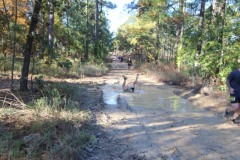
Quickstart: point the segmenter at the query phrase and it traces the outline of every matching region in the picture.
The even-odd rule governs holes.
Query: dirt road
[[[121,91],[122,75],[127,75],[129,82],[134,80],[136,75],[135,71],[119,70],[114,70],[102,78],[106,84],[103,88],[105,103],[106,101],[106,109],[101,112],[98,116],[98,125],[102,127],[102,132],[99,132],[99,147],[93,154],[92,160],[97,159],[124,159],[128,160],[134,159],[138,160],[145,159],[150,160],[167,159],[171,160],[186,159],[239,159],[240,153],[238,150],[240,147],[240,137],[239,126],[227,123],[222,116],[213,113],[193,105],[188,101],[176,96],[173,92],[173,88],[164,84],[160,84],[153,78],[144,75],[140,75],[136,89],[136,93],[125,93]]]

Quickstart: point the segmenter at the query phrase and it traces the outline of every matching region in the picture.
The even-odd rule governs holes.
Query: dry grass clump
[[[23,109],[6,107],[0,108],[0,159],[60,159],[67,159],[65,160],[73,159],[77,159],[81,158],[84,159],[89,156],[86,148],[88,148],[95,143],[96,139],[92,132],[93,132],[90,123],[93,119],[92,113],[88,110],[82,110],[80,104],[77,100],[71,93],[82,90],[80,87],[60,84],[62,85],[52,85],[48,88],[48,92],[43,91],[44,96],[37,99]]]
[[[86,126],[91,119],[90,113],[85,112],[73,113],[66,111],[59,111],[58,114],[51,111],[45,109],[40,112],[36,110],[28,109],[13,112],[10,114],[2,114],[0,118],[0,122],[1,126],[4,131],[0,133],[0,159],[74,159],[77,155],[81,154],[85,154],[84,147],[94,143],[95,137],[85,131]]]
[[[90,64],[82,66],[81,70],[81,74],[87,76],[91,76],[89,77],[94,76],[101,76],[105,74],[109,71],[109,68],[104,65],[97,65],[93,64]]]
[[[178,72],[174,66],[175,65],[167,64],[169,65],[163,64],[158,64],[158,65],[151,63],[147,63],[140,67],[141,68],[139,69],[148,74],[150,74],[154,76],[159,79],[159,81],[166,83],[172,84],[175,85],[180,85],[186,82],[188,79],[185,75],[180,72]]]
[[[43,75],[55,77],[60,78],[77,78],[87,76],[101,76],[105,74],[110,71],[109,70],[110,66],[107,66],[110,64],[101,63],[100,65],[100,61],[98,64],[94,63],[89,63],[83,64],[80,60],[76,59],[65,59],[65,57],[62,59],[60,64],[59,61],[53,61],[50,63],[46,63],[46,59],[35,59],[34,67],[32,65],[34,64],[30,63],[31,74],[36,75]],[[0,71],[7,75],[10,75],[11,67],[11,57],[3,58],[0,57]],[[15,73],[15,74],[20,75],[21,73],[22,63],[23,59],[20,57],[16,57],[15,66],[14,65]],[[33,71],[32,68],[34,68],[35,69]]]
[[[59,67],[57,64],[45,65],[47,64],[42,64],[36,74],[45,74],[49,76],[58,77],[76,77],[93,76],[101,76],[105,74],[109,71],[109,69],[106,65],[102,64],[81,64],[80,62],[76,61],[76,62],[74,61],[69,69],[63,67]]]

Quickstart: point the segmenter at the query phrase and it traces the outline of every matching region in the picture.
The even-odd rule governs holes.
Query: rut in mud
[[[173,88],[167,85],[160,84],[146,75],[140,75],[135,93],[124,93],[121,88],[122,78],[123,74],[127,76],[129,82],[134,80],[136,75],[133,71],[121,70],[114,70],[104,77],[106,85],[102,87],[104,99],[107,108],[99,115],[98,124],[103,127],[104,133],[99,133],[100,137],[99,142],[100,147],[95,151],[94,156],[90,159],[147,159],[151,160],[158,159],[239,159],[240,154],[236,148],[240,148],[239,137],[240,134],[238,125],[232,125],[226,122],[220,115],[210,112],[199,107],[195,106],[188,101],[179,97],[173,93]]]

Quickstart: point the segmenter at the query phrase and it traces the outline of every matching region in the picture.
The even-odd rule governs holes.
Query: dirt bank
[[[189,100],[190,101],[196,106],[200,108],[204,108],[205,110],[213,112],[217,114],[222,115],[228,105],[229,105],[228,100],[229,95],[227,93],[217,92],[210,92],[209,94],[208,88],[204,87],[198,87],[176,86],[169,86],[173,88],[174,88],[174,93],[180,96],[185,99]]]

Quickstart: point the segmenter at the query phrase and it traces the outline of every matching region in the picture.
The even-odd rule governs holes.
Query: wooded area
[[[81,1],[41,0],[30,1],[26,0],[1,0],[0,6],[1,18],[0,16],[1,26],[0,36],[1,38],[1,70],[5,72],[11,70],[12,79],[13,79],[14,71],[21,71],[20,91],[28,90],[28,82],[29,74],[35,74],[40,67],[44,65],[60,67],[68,70],[74,66],[78,66],[82,63],[94,62],[98,64],[105,59],[112,46],[112,33],[110,33],[107,19],[103,8],[112,9],[116,7],[113,3],[106,1],[93,1],[89,0],[85,1]],[[13,89],[13,80],[10,88]],[[14,62],[16,58],[19,62]]]
[[[127,6],[136,12],[136,16],[132,16],[126,23],[122,25],[116,37],[115,44],[119,47],[118,50],[129,50],[133,53],[140,63],[145,59],[167,64],[171,63],[176,65],[176,68],[193,79],[199,78],[207,80],[209,84],[212,81],[218,81],[220,84],[225,83],[226,77],[231,70],[239,67],[239,60],[240,56],[239,52],[240,36],[240,23],[239,19],[240,13],[240,2],[236,0],[211,0],[213,1],[201,0],[190,1],[182,0],[150,0],[140,0],[137,2],[133,2]]]
[[[73,64],[80,64],[89,62],[98,63],[103,61],[110,51],[117,50],[131,53],[138,63],[138,65],[142,65],[146,60],[155,62],[175,65],[177,69],[192,79],[198,77],[212,81],[225,82],[226,75],[233,69],[238,67],[239,55],[239,24],[240,26],[239,17],[240,3],[236,0],[214,0],[210,1],[202,0],[191,1],[181,0],[141,0],[130,3],[127,7],[132,16],[127,22],[120,27],[115,39],[109,29],[109,22],[105,13],[106,9],[113,9],[117,6],[109,1],[99,0],[74,1],[46,0],[37,0],[33,1],[23,0],[1,0],[0,6],[1,18],[0,16],[1,26],[0,36],[1,38],[1,70],[5,71],[12,70],[12,80],[15,70],[21,71],[21,75],[20,90],[27,90],[28,78],[29,74],[35,74],[36,70],[36,64],[40,66],[46,64],[50,66],[54,64],[59,67],[69,69],[73,67]],[[16,57],[20,62],[17,67],[15,61]],[[13,80],[11,87],[13,89]]]
[[[121,25],[116,33],[111,33],[107,11],[118,7],[110,0],[0,0],[0,159],[61,159],[65,160],[86,159],[204,159],[233,159],[239,156],[239,143],[235,143],[239,132],[237,127],[231,127],[223,121],[222,115],[228,103],[225,81],[228,73],[234,69],[239,68],[240,60],[240,0],[131,0],[124,8],[132,15],[125,23]],[[135,80],[135,75],[139,76],[138,82],[134,93],[124,93],[121,82],[128,80],[127,85],[132,84],[131,80]],[[129,66],[125,63],[128,58],[132,58],[133,66]],[[196,102],[194,106],[181,97]],[[107,98],[111,103],[107,103]]]

